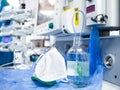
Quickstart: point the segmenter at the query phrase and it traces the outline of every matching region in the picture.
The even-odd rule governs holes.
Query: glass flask
[[[88,86],[90,82],[89,77],[90,79],[89,70],[89,54],[87,48],[84,44],[79,42],[78,40],[74,40],[73,45],[68,51],[67,54],[67,76],[69,84],[76,88],[80,88]]]

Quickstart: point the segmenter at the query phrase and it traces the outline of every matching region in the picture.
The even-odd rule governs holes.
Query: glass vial
[[[86,46],[81,43],[81,44],[76,40],[74,40],[73,46],[70,48],[67,54],[67,75],[68,81],[70,84],[71,85],[76,88],[80,88],[81,86],[81,88],[89,85],[89,54]]]

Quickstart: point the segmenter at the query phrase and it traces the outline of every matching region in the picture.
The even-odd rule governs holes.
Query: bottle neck
[[[73,42],[73,46],[79,47],[82,43],[80,34],[76,34],[74,37]]]

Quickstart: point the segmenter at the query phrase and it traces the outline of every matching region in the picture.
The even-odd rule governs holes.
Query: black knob
[[[22,9],[25,9],[26,7],[25,3],[22,3],[21,6]]]
[[[93,0],[86,0],[90,2],[91,1]]]

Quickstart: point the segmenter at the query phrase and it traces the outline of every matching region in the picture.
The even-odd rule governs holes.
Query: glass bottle
[[[89,85],[89,54],[87,50],[87,47],[85,45],[81,43],[79,38],[81,37],[76,38],[76,36],[73,43],[73,46],[68,50],[67,57],[67,76],[69,84],[76,88],[80,88],[81,86],[81,88]]]

